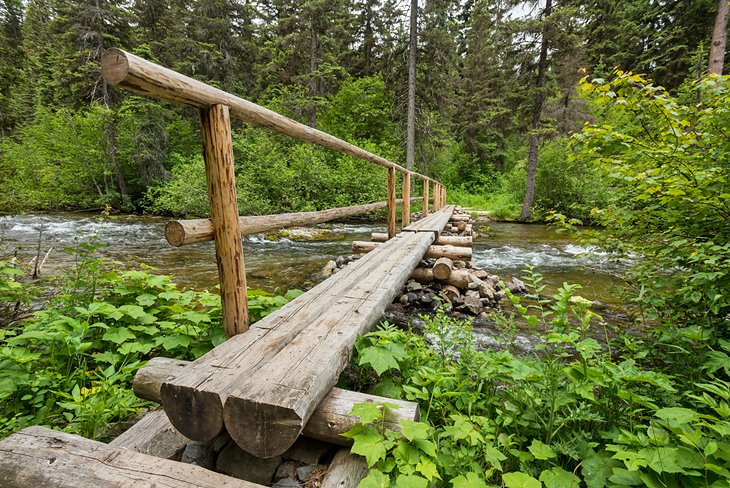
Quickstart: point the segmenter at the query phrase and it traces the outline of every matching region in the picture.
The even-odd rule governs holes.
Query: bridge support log
[[[443,282],[461,289],[467,289],[469,282],[470,271],[466,269],[453,269],[447,280]],[[429,268],[416,268],[412,273],[410,278],[423,284],[428,284],[437,281],[433,274],[433,270]]]
[[[192,464],[187,464],[151,456],[111,446],[75,435],[51,430],[41,427],[29,427],[12,435],[0,442],[0,485],[4,488],[50,487],[61,488],[94,488],[114,486],[127,487],[225,488],[263,488],[263,486],[223,475]]]
[[[454,264],[453,265],[453,260],[447,257],[443,257],[438,259],[434,264],[432,269],[433,271],[433,275],[437,280],[442,281],[447,280],[452,272]]]
[[[351,454],[349,449],[341,449],[335,456],[322,481],[320,488],[357,488],[361,480],[366,477],[369,471],[368,466],[364,458],[355,454]]]
[[[467,247],[445,246],[438,246],[434,245],[429,247],[425,255],[426,258],[432,258],[437,259],[443,257],[447,257],[453,260],[470,260],[472,256],[472,249]],[[354,241],[352,244],[352,250],[356,253],[367,253],[374,250],[381,245],[381,243],[364,241]]]
[[[472,247],[473,241],[471,236],[439,236],[433,245],[447,245],[463,247]],[[376,242],[383,242],[387,241],[387,234],[374,232],[375,233],[371,233],[371,241]]]
[[[373,395],[345,390],[334,387],[317,407],[303,430],[302,434],[308,437],[339,445],[352,445],[352,440],[340,435],[352,428],[359,418],[349,415],[355,403],[373,403],[386,402],[398,405],[398,409],[387,409],[385,416],[385,427],[391,430],[398,431],[401,427],[399,423],[401,419],[416,421],[420,418],[420,411],[417,403],[386,398]],[[168,358],[160,357],[151,359],[145,366],[138,371],[134,379],[133,388],[136,395],[141,398],[160,403],[160,389],[163,382],[177,376],[183,375],[192,362]]]

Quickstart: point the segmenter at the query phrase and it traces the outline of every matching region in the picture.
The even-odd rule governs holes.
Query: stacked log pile
[[[499,302],[506,297],[500,277],[476,266],[472,260],[473,225],[470,216],[457,209],[442,233],[431,247],[402,290],[400,295],[389,309],[389,317],[404,317],[420,313],[435,311],[440,305],[455,315],[478,316],[486,313],[486,309],[499,307]],[[338,271],[387,240],[387,234],[372,233],[371,242],[357,241],[353,242],[353,255],[341,256],[335,261],[330,261],[324,271],[327,276]],[[503,284],[511,293],[521,293],[525,291],[524,284],[517,277]]]

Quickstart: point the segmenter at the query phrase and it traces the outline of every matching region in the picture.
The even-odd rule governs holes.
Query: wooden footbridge
[[[200,109],[205,164],[212,219],[170,222],[165,233],[172,246],[214,240],[220,283],[224,325],[228,340],[192,363],[156,358],[135,378],[135,392],[140,396],[161,403],[163,410],[154,411],[109,445],[38,427],[28,428],[0,442],[0,487],[60,486],[65,487],[105,486],[234,487],[260,486],[192,465],[172,460],[189,440],[215,445],[232,441],[256,458],[269,458],[284,453],[303,435],[345,446],[348,440],[338,435],[351,427],[355,420],[348,415],[354,403],[386,399],[334,388],[340,374],[349,362],[356,337],[374,327],[424,256],[470,256],[470,248],[451,246],[450,242],[469,246],[472,240],[450,241],[439,237],[452,219],[455,207],[447,205],[444,185],[339,139],[254,104],[117,49],[106,51],[101,65],[107,82],[134,92]],[[313,212],[255,217],[238,217],[230,121],[231,116],[307,142],[317,144],[387,168],[387,202]],[[386,207],[388,215],[387,233],[371,251],[288,304],[249,327],[247,313],[245,266],[241,235],[295,225],[308,225]],[[354,487],[366,472],[361,461],[346,449],[338,454],[322,486]],[[410,224],[411,178],[423,181],[423,218]],[[418,406],[412,403],[395,401],[401,408],[388,413],[388,420],[395,429],[399,418],[418,419]],[[402,231],[396,234],[396,172],[402,173]],[[429,186],[433,185],[433,200],[429,196]]]

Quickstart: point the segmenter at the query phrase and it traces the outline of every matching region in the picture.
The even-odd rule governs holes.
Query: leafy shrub
[[[711,377],[697,389],[641,362],[649,347],[628,335],[610,346],[595,339],[606,336],[602,318],[590,310],[591,302],[575,295],[579,285],[564,285],[552,299],[544,298],[540,275],[528,274],[527,282],[531,292],[526,298],[509,295],[516,312],[540,338],[539,355],[519,357],[507,351],[477,350],[470,328],[439,313],[430,320],[424,337],[386,325],[358,340],[354,364],[359,385],[379,394],[419,402],[423,422],[403,421],[400,433],[383,429],[382,417],[391,404],[357,405],[352,413],[362,420],[346,435],[354,440],[352,451],[365,457],[371,470],[360,486],[420,486],[486,487],[489,482],[511,487],[620,486],[721,486],[730,476],[726,466],[730,457],[730,443],[725,441],[729,427],[728,382]]]
[[[168,276],[152,274],[145,270],[116,271],[107,269],[104,262],[91,256],[96,245],[87,243],[78,250],[79,264],[57,283],[59,290],[45,309],[35,313],[33,317],[0,331],[0,438],[28,425],[40,424],[53,426],[89,437],[103,437],[110,423],[131,417],[148,403],[135,397],[131,389],[132,379],[145,360],[158,355],[193,360],[224,340],[221,319],[220,296],[206,291],[180,290]],[[249,308],[253,322],[283,305],[300,293],[292,291],[283,296],[274,296],[254,289],[250,294]],[[12,282],[0,278],[0,293]],[[8,289],[15,294],[17,286]]]

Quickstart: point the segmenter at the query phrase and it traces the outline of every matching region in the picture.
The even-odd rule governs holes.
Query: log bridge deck
[[[133,91],[199,108],[212,219],[176,222],[168,227],[168,240],[176,246],[214,239],[220,279],[223,319],[228,340],[193,362],[174,364],[173,370],[148,366],[153,386],[134,388],[138,395],[160,402],[165,412],[155,411],[109,445],[37,427],[25,429],[0,442],[0,487],[51,486],[76,487],[123,486],[260,486],[167,459],[188,439],[211,444],[229,436],[240,448],[261,459],[285,453],[302,433],[332,442],[347,443],[339,435],[356,421],[347,415],[354,402],[386,400],[334,388],[339,376],[349,362],[356,337],[374,327],[406,281],[449,223],[455,207],[446,205],[446,190],[441,184],[345,142],[226,93],[114,48],[105,53],[101,67],[107,81]],[[319,212],[250,218],[238,216],[228,108],[234,116],[296,138],[334,149],[387,168],[387,202]],[[319,222],[385,206],[388,210],[388,232],[383,241],[369,253],[273,313],[248,327],[245,275],[240,235],[281,227]],[[423,219],[410,225],[410,176],[423,180]],[[402,231],[396,235],[396,171],[402,173]],[[409,402],[402,402],[401,418],[418,419],[418,406]],[[343,470],[364,475],[361,462],[344,454],[340,457],[357,466]],[[429,182],[433,182],[433,207],[429,206]],[[332,486],[346,487],[335,478]]]

